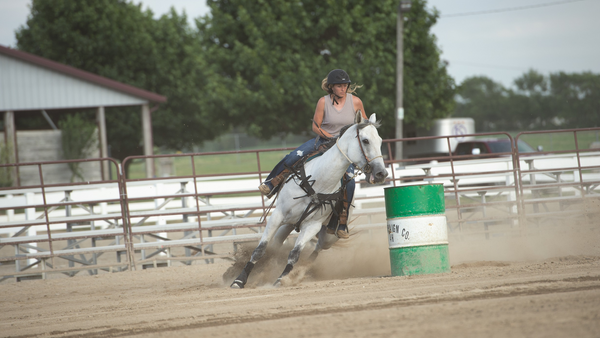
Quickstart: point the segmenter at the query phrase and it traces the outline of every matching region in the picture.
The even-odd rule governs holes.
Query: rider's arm
[[[354,95],[352,96],[353,104],[356,111],[360,110],[362,114],[363,118],[368,119],[361,99]]]
[[[332,138],[332,135],[325,131],[321,129],[321,126],[323,122],[324,116],[325,98],[321,97],[318,102],[316,107],[315,112],[313,119],[312,130],[318,135],[327,138]]]

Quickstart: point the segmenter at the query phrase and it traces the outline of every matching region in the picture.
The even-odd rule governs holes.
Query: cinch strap
[[[296,177],[300,180],[299,187],[305,191],[306,195],[293,198],[297,199],[305,197],[310,197],[310,201],[299,219],[294,225],[295,231],[300,232],[299,226],[307,217],[316,211],[323,208],[327,205],[331,206],[334,213],[339,217],[337,210],[334,206],[334,202],[343,201],[347,184],[349,181],[342,180],[342,185],[336,192],[329,194],[316,193],[313,188],[314,180],[310,181],[310,176],[307,177],[303,165],[298,170],[294,170],[292,175]]]

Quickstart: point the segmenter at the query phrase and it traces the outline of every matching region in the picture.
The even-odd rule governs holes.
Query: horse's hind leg
[[[321,230],[321,223],[312,223],[303,227],[297,239],[294,247],[291,251],[288,257],[288,262],[283,272],[273,285],[279,286],[282,278],[289,274],[292,270],[295,263],[299,260],[300,254],[305,245]]]
[[[275,210],[269,219],[262,236],[260,241],[258,245],[253,252],[250,260],[245,266],[243,270],[233,282],[230,287],[233,288],[243,288],[247,282],[249,276],[257,261],[261,259],[264,255],[266,251],[268,243],[272,239],[276,232],[283,218],[282,213]]]
[[[292,231],[294,230],[294,225],[292,224],[285,224],[281,226],[280,226],[276,232],[271,242],[271,246],[269,250],[278,250],[282,246],[284,242]]]
[[[323,225],[317,236],[318,236],[318,240],[314,250],[308,258],[308,261],[312,263],[317,257],[320,251],[329,249],[334,243],[338,241],[338,238],[334,235],[328,234],[326,230],[326,226]]]
[[[332,245],[336,243],[339,239],[336,235],[330,234],[327,233],[327,225],[324,223],[321,229],[318,234],[318,241],[314,251],[311,254],[308,259],[311,264],[317,257],[320,251],[329,249]],[[349,220],[351,219],[351,215],[353,208],[348,208],[348,214],[347,219]]]

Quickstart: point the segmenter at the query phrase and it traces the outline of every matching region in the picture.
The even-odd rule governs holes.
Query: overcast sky
[[[546,74],[560,71],[571,72],[591,71],[600,74],[600,0],[505,0],[501,1],[483,0],[428,0],[428,6],[437,8],[442,16],[432,31],[437,36],[443,59],[449,61],[449,72],[459,84],[467,77],[481,75],[489,77],[505,86],[511,86],[513,81],[531,68]],[[16,43],[14,31],[26,22],[30,0],[0,0],[0,45],[15,47]],[[143,0],[143,9],[150,7],[157,17],[167,12],[172,5],[180,13],[184,8],[190,19],[206,14],[208,10],[203,0]],[[478,13],[480,14],[462,15],[466,13]]]

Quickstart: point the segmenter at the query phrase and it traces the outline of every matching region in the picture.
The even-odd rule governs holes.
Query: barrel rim
[[[384,190],[398,188],[406,187],[419,186],[442,186],[443,188],[443,183],[419,183],[415,184],[403,184],[396,186],[392,186],[384,187]]]

